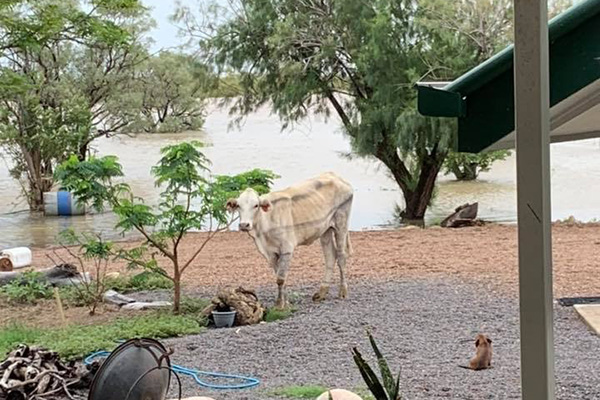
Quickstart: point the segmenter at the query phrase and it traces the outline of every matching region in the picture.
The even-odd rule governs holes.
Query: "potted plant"
[[[227,327],[232,327],[234,323],[236,314],[236,310],[226,305],[218,305],[212,312],[213,319],[216,327],[218,328]]]

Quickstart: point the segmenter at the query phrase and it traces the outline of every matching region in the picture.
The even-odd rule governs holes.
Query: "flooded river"
[[[152,203],[156,201],[158,193],[148,170],[159,158],[159,149],[167,144],[194,139],[212,144],[205,152],[213,163],[213,172],[217,174],[233,174],[254,168],[270,169],[282,176],[275,184],[275,190],[326,171],[335,171],[349,181],[355,188],[355,199],[351,219],[351,229],[356,230],[381,228],[392,225],[394,204],[403,200],[395,184],[378,163],[365,160],[348,160],[339,155],[350,150],[348,140],[340,133],[336,120],[325,121],[316,117],[287,131],[281,132],[279,119],[265,110],[250,116],[241,130],[228,130],[229,117],[226,111],[213,111],[208,118],[203,132],[178,134],[146,135],[101,139],[96,142],[95,149],[99,155],[116,154],[123,165],[127,180],[133,187],[135,194]],[[596,139],[578,142],[552,145],[552,220],[567,218],[571,215],[580,220],[587,221],[600,217],[600,145]],[[11,246],[43,246],[54,243],[57,232],[69,227],[84,230],[92,229],[114,237],[114,217],[109,213],[76,217],[53,217],[33,216],[26,212],[26,205],[19,197],[19,185],[9,177],[6,164],[0,160],[0,249]],[[496,163],[491,171],[482,175],[479,181],[463,183],[453,181],[453,176],[440,176],[437,196],[427,216],[429,222],[439,221],[457,206],[466,202],[479,201],[480,217],[487,220],[510,223],[516,221],[515,160],[514,155],[505,161]]]

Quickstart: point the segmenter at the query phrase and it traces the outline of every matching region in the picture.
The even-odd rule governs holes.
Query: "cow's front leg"
[[[278,296],[275,307],[279,309],[286,309],[286,296],[285,283],[291,259],[291,253],[278,255],[277,264],[277,278],[278,292]]]

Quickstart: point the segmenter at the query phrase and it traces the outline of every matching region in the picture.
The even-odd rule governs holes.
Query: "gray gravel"
[[[299,310],[288,320],[248,327],[210,330],[200,335],[164,341],[176,350],[171,360],[177,364],[204,370],[257,376],[262,382],[257,389],[234,391],[208,391],[200,389],[189,377],[182,377],[184,394],[188,396],[204,394],[220,400],[275,399],[273,389],[290,385],[315,384],[353,389],[364,386],[350,355],[350,347],[357,345],[370,356],[370,350],[365,334],[366,327],[372,328],[377,341],[395,371],[402,367],[401,382],[405,399],[520,399],[518,301],[485,287],[454,280],[405,281],[351,286],[350,297],[347,301],[332,300],[316,305],[309,301],[313,288],[296,288],[294,294]],[[600,338],[592,334],[572,309],[555,306],[555,333],[557,372],[557,399],[600,400]],[[480,331],[488,333],[494,342],[493,369],[478,372],[457,368],[458,363],[465,365],[474,352],[473,337]],[[272,302],[273,286],[259,291],[259,296]]]

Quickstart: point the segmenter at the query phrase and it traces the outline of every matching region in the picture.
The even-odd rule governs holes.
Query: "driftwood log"
[[[101,365],[101,361],[93,363],[87,366],[73,362],[63,363],[57,353],[40,348],[23,345],[19,345],[14,351],[10,352],[6,359],[0,362],[0,399],[6,399],[23,400],[46,399],[50,396],[54,397],[65,396],[72,398],[71,391],[77,389],[85,389],[90,386],[94,375]]]
[[[467,203],[456,208],[454,212],[442,221],[440,225],[443,227],[452,228],[456,228],[475,225],[480,223],[477,219],[478,207],[478,202],[471,204]]]
[[[224,289],[218,292],[216,297],[212,299],[211,304],[202,311],[202,314],[209,318],[212,318],[212,310],[225,311],[231,308],[236,310],[235,325],[250,325],[262,322],[265,310],[253,291],[239,287],[235,289]]]
[[[76,284],[80,284],[85,279],[90,279],[89,275],[83,276],[79,273],[76,267],[70,264],[62,264],[52,267],[36,271],[40,274],[40,279],[45,281],[54,286],[64,286]],[[25,270],[14,270],[16,271],[4,272],[0,272],[0,286],[5,285],[23,276]]]

